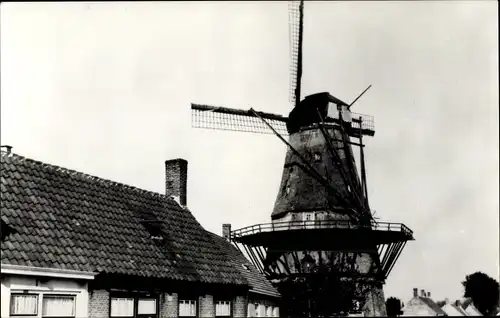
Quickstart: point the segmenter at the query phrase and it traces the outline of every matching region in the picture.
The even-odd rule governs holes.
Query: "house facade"
[[[425,292],[425,290],[421,290],[420,294],[418,293],[418,289],[414,287],[413,292],[413,297],[407,302],[403,308],[403,316],[447,316],[446,312],[443,311],[430,297],[430,293]]]
[[[1,262],[1,317],[80,317],[103,318],[125,317],[150,318],[183,317],[248,317],[249,304],[259,304],[259,317],[279,314],[279,294],[259,272],[254,270],[247,276],[241,263],[248,262],[243,255],[224,239],[203,229],[186,206],[187,196],[187,161],[180,159],[166,161],[166,194],[155,193],[20,156],[16,154],[3,152],[1,156],[1,209],[2,231]],[[4,236],[4,225],[8,232]]]

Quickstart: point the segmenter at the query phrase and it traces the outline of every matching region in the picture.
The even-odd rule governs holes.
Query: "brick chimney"
[[[421,292],[421,297],[426,297],[426,293],[424,289],[422,289]]]
[[[413,288],[413,297],[418,297],[418,288]]]
[[[9,145],[3,145],[1,146],[0,146],[1,148],[5,148],[6,150],[4,151],[8,154],[10,154],[12,150],[13,147]]]
[[[165,161],[165,194],[174,198],[174,200],[182,206],[186,206],[187,202],[187,168],[188,162],[183,159],[174,159]]]
[[[230,239],[231,228],[231,224],[223,224],[222,227],[222,234],[223,238],[224,238],[229,241]]]
[[[429,292],[427,292],[427,297],[430,298],[431,298],[431,293]]]

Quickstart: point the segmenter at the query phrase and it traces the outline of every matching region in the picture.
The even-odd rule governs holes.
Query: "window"
[[[270,306],[265,306],[266,316],[267,317],[272,317],[272,307]]]
[[[14,316],[14,315],[35,316],[38,314],[38,295],[34,294],[11,294],[11,305],[10,314]]]
[[[254,304],[254,312],[255,316],[254,314],[255,317],[259,317],[261,316],[259,311],[260,307],[259,304],[255,303],[257,304]]]
[[[182,317],[196,317],[196,301],[194,300],[180,300],[179,303],[179,316]]]
[[[273,307],[273,317],[279,317],[279,307]]]
[[[315,214],[313,213],[305,213],[305,220],[308,221],[314,221],[315,217]]]
[[[157,300],[154,295],[141,293],[122,293],[116,292],[111,295],[110,310],[110,317],[115,318],[122,317],[135,318],[139,317],[148,318],[155,318],[158,316],[157,309]]]
[[[231,310],[231,302],[229,301],[217,301],[216,306],[216,316],[220,317],[225,316],[230,316]]]
[[[248,308],[247,312],[247,316],[250,317],[254,317],[255,315],[255,306],[252,304],[248,304],[247,308]]]
[[[155,315],[156,313],[157,306],[156,305],[156,299],[139,299],[138,302],[138,310],[137,314],[140,315]]]
[[[75,317],[75,297],[71,295],[44,295],[42,301],[42,317]]]
[[[134,315],[134,298],[111,298],[111,305],[110,312],[111,310],[110,316],[113,317],[133,317]]]

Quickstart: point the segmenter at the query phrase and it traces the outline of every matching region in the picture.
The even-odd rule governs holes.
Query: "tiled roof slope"
[[[147,191],[25,158],[20,155],[1,153],[1,219],[17,231],[6,239],[1,246],[1,263],[8,264],[69,269],[105,273],[212,283],[248,285],[240,271],[227,262],[226,256],[208,236],[189,210],[182,208],[172,199],[161,194]],[[163,241],[152,239],[150,234],[163,237]],[[154,221],[148,223],[143,220]]]
[[[250,291],[260,294],[276,297],[281,297],[281,296],[275,287],[274,288],[268,279],[251,263],[248,260],[242,253],[223,237],[207,231],[208,234],[219,247],[222,250],[226,253],[228,258],[233,265],[240,270],[242,274],[247,280],[250,286]]]

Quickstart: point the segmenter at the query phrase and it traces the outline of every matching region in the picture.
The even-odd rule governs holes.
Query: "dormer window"
[[[159,220],[141,220],[141,222],[146,229],[149,233],[150,234],[150,238],[154,240],[161,241],[163,238],[161,234],[162,230],[161,221]]]

